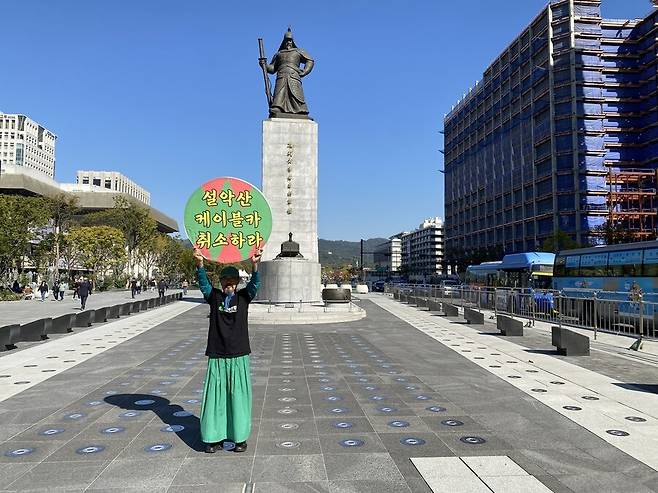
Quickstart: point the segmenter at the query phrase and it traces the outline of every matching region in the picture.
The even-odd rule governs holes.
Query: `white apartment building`
[[[388,273],[399,273],[402,262],[402,236],[408,233],[407,232],[403,232],[392,236],[387,241],[376,246],[373,255],[374,263],[377,269],[384,270]]]
[[[427,280],[433,275],[443,275],[444,231],[443,221],[438,217],[425,219],[417,229],[401,236],[401,261],[402,267],[408,274],[410,280],[422,281]]]
[[[39,171],[54,179],[55,169],[55,147],[56,135],[28,117],[20,114],[8,114],[0,111],[0,165],[11,165],[22,166]]]
[[[93,187],[99,187],[116,192],[124,193],[133,197],[147,205],[150,205],[150,193],[140,186],[119,172],[104,171],[78,170],[76,177],[76,183],[79,185],[89,185],[93,191]]]

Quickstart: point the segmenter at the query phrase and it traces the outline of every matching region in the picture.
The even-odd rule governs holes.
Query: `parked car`
[[[385,282],[386,281],[380,280],[376,281],[372,284],[372,291],[375,292],[384,292]]]
[[[441,281],[439,285],[439,289],[441,296],[446,297],[455,297],[459,295],[461,287],[459,281],[451,279],[447,279]]]

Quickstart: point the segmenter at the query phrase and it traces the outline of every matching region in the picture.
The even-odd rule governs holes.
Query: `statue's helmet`
[[[284,35],[283,39],[279,48],[279,50],[287,49],[286,45],[287,41],[291,41],[292,42],[292,46],[293,48],[297,48],[297,47],[294,41],[292,32],[290,28],[289,27],[287,31]]]

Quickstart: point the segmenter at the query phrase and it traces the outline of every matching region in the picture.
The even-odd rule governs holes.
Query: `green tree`
[[[16,277],[18,271],[22,270],[25,259],[29,256],[32,244],[37,244],[47,233],[47,227],[50,217],[49,210],[44,199],[39,197],[27,197],[11,195],[0,195],[0,278],[8,282],[10,277]]]
[[[599,235],[603,240],[606,245],[629,243],[637,241],[633,233],[629,230],[620,222],[612,222],[608,220],[603,224],[594,228],[593,229],[595,234]]]
[[[553,235],[544,241],[541,247],[541,251],[546,252],[558,253],[560,251],[580,248],[579,243],[572,239],[568,234],[561,230],[557,230]]]
[[[62,193],[51,198],[45,199],[51,218],[54,238],[52,244],[53,252],[52,259],[57,273],[59,271],[61,250],[64,236],[73,222],[74,218],[80,211],[78,204],[78,197]]]
[[[157,233],[157,223],[151,216],[148,208],[134,201],[123,196],[116,196],[114,208],[89,214],[81,220],[83,225],[104,225],[113,227],[120,230],[124,236],[124,241],[127,251],[129,272],[133,273],[137,258],[136,252],[150,241]]]
[[[73,228],[69,231],[70,241],[73,242],[79,253],[79,258],[82,265],[93,272],[91,277],[95,283],[102,278],[112,269],[121,265],[125,260],[126,254],[124,244],[124,237],[122,232],[116,228],[108,226],[90,226],[84,227]]]

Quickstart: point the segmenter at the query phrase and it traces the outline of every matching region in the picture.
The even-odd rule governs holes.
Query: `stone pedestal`
[[[321,267],[319,263],[304,259],[290,258],[279,258],[274,260],[264,261],[259,264],[259,271],[261,275],[261,285],[258,291],[257,300],[277,302],[298,302],[302,300],[306,302],[321,300],[320,288],[321,284]]]
[[[288,240],[289,231],[293,233],[294,239],[300,245],[300,253],[310,262],[318,263],[317,199],[318,177],[318,125],[312,119],[272,118],[263,121],[262,164],[262,190],[270,205],[272,213],[272,232],[263,254],[263,261],[272,260],[279,254],[281,244]]]

